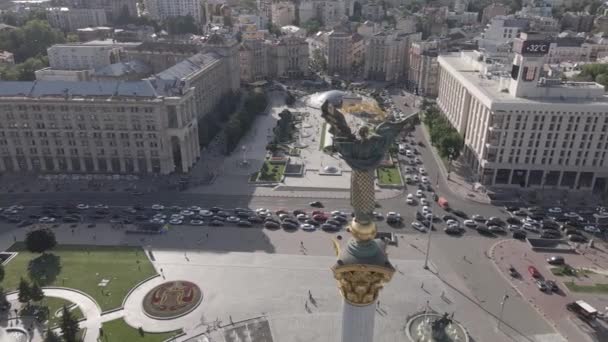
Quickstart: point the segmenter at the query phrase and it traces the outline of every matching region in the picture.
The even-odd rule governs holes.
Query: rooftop
[[[184,60],[165,70],[157,74],[157,78],[165,80],[182,79],[201,70],[215,62],[219,61],[220,57],[215,53],[212,52],[208,53],[200,53],[193,56]]]
[[[156,98],[158,95],[150,83],[144,79],[140,81],[82,81],[78,82],[66,81],[0,81],[0,99],[6,97],[25,97],[30,98],[53,97],[114,97],[118,96],[123,97],[135,97]]]
[[[544,93],[543,97],[515,97],[507,91],[511,77],[506,75],[508,73],[486,75],[482,75],[480,71],[480,64],[472,62],[477,60],[477,52],[473,51],[462,51],[464,52],[438,56],[440,64],[454,74],[458,74],[464,86],[471,91],[479,95],[486,104],[554,104],[554,103],[600,105],[604,106],[608,105],[608,98],[605,94],[601,85],[593,82],[556,82],[549,80],[544,84],[539,83],[538,88]],[[551,96],[553,92],[562,96]]]

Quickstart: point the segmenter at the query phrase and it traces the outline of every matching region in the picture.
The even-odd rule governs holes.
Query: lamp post
[[[428,219],[429,223],[429,231],[427,239],[427,245],[425,257],[425,260],[423,268],[426,270],[429,270],[428,263],[430,252],[431,242],[431,238],[433,227],[433,218],[432,209],[429,205],[430,210],[426,217]]]
[[[499,316],[497,324],[497,329],[500,329],[501,323],[503,318],[504,308],[506,301],[509,297],[506,291],[501,302],[501,307]]]

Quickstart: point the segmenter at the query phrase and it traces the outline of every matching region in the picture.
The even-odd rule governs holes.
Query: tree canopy
[[[47,228],[43,228],[45,229],[40,229],[31,231],[27,233],[25,241],[26,247],[30,252],[37,253],[43,253],[55,247],[56,243],[57,244],[55,235],[53,231]]]
[[[166,27],[168,32],[175,35],[192,33],[193,34],[199,34],[199,28],[196,23],[194,19],[191,15],[187,16],[179,16],[167,18],[165,22]]]
[[[317,33],[320,29],[322,25],[321,26],[321,22],[316,19],[310,19],[303,24],[303,28],[306,29],[308,35],[311,35]]]
[[[5,50],[14,53],[16,62],[22,62],[32,57],[41,56],[46,56],[47,52],[47,48],[54,44],[66,42],[63,33],[50,27],[47,21],[37,20],[29,20],[24,26],[11,31],[0,32],[0,50]]]
[[[1,263],[0,266],[0,282],[2,282],[5,276],[5,270],[3,265]]]
[[[28,303],[31,299],[31,289],[29,283],[23,278],[21,278],[18,288],[18,301],[23,304]]]
[[[46,334],[44,338],[44,342],[62,342],[62,339],[54,332],[50,329],[48,329]]]
[[[437,149],[441,157],[446,158],[456,159],[459,157],[463,147],[464,141],[462,137],[444,116],[440,112],[434,105],[428,105],[424,115],[424,123],[428,126],[432,145],[437,146]]]
[[[35,302],[39,302],[43,300],[45,296],[43,291],[41,287],[36,283],[34,282],[30,288],[30,299]]]
[[[78,322],[75,318],[70,310],[64,305],[62,313],[61,321],[59,325],[65,342],[77,342],[77,336],[79,331],[79,327]]]
[[[582,81],[593,81],[598,83],[602,85],[608,89],[608,64],[602,64],[596,63],[598,64],[590,64],[584,65],[582,70],[580,74],[576,78]]]

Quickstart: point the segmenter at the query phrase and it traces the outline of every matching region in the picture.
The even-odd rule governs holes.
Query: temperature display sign
[[[525,41],[520,41],[518,45],[521,44],[518,49],[516,46],[516,51],[525,56],[540,56],[548,54],[550,46],[550,42],[542,41],[527,40]]]

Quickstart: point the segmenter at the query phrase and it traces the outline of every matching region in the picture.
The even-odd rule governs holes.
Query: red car
[[[533,266],[530,265],[528,268],[529,273],[530,273],[533,278],[540,278],[541,276],[541,275],[537,269]]]
[[[327,221],[328,218],[327,215],[323,214],[317,214],[312,216],[312,219],[317,222],[323,222]]]

